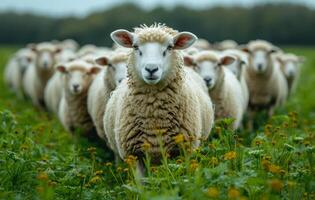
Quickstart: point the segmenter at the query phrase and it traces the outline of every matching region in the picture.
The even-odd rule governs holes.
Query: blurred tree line
[[[143,10],[132,4],[125,4],[105,11],[94,13],[84,18],[76,18],[72,17],[62,18],[53,18],[28,14],[4,13],[0,14],[0,22],[1,26],[0,35],[0,43],[5,44],[24,44],[32,42],[37,42],[46,40],[72,38],[77,40],[82,44],[89,43],[93,43],[97,45],[112,45],[109,35],[115,29],[122,28],[130,30],[134,27],[144,23],[149,24],[156,22],[161,22],[181,31],[191,31],[201,38],[205,38],[211,42],[227,39],[233,39],[240,43],[244,43],[252,39],[265,39],[278,44],[311,45],[315,45],[315,11],[302,5],[282,4],[273,4],[259,5],[251,8],[237,7],[216,7],[200,10],[196,10],[185,7],[177,7],[173,9],[157,8],[149,11]]]

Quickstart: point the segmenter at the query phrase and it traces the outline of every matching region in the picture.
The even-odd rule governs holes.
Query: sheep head
[[[182,50],[188,48],[196,41],[197,37],[193,34],[189,32],[182,32],[178,33],[172,29],[162,25],[154,25],[149,27],[145,26],[140,27],[135,29],[135,32],[132,33],[126,30],[117,30],[111,33],[111,38],[119,45],[128,48],[134,48],[130,55],[134,58],[134,62],[135,69],[137,76],[147,84],[151,85],[155,85],[164,80],[172,69],[174,56],[173,55],[174,51],[178,50]]]

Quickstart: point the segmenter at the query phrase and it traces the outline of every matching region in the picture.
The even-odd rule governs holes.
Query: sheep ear
[[[236,59],[234,57],[230,56],[224,56],[220,59],[220,63],[218,64],[223,65],[229,65],[235,62]]]
[[[65,66],[64,65],[60,65],[56,67],[57,70],[62,73],[66,73],[67,71]]]
[[[195,64],[192,56],[186,55],[184,57],[184,64],[187,66],[195,66]]]
[[[181,32],[174,36],[173,41],[174,47],[172,48],[182,50],[187,48],[191,46],[198,38],[193,33],[187,32]]]
[[[62,50],[62,48],[58,47],[57,47],[54,53],[57,54],[61,52]]]
[[[38,50],[36,48],[36,44],[32,43],[31,43],[27,45],[27,48],[31,49],[34,53],[35,52]]]
[[[284,64],[282,58],[280,56],[276,56],[276,60],[282,65]]]
[[[101,57],[99,58],[98,58],[94,61],[99,65],[104,66],[108,65],[108,58],[106,57]]]
[[[271,54],[278,52],[279,52],[282,50],[278,47],[274,47],[268,52]]]
[[[101,68],[99,67],[92,67],[89,72],[89,74],[98,74],[101,70]]]
[[[128,31],[123,29],[120,29],[115,31],[110,34],[112,40],[117,44],[123,47],[130,48],[132,48],[134,37],[133,33],[132,33]]]
[[[240,45],[239,44],[238,49],[244,52],[249,53],[250,52],[247,46],[245,45]]]

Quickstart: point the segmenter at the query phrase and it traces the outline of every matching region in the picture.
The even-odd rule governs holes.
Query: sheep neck
[[[116,87],[114,77],[114,73],[108,68],[106,68],[104,74],[104,84],[108,89],[110,92],[114,90]]]
[[[89,130],[92,129],[93,125],[90,117],[87,110],[87,96],[88,92],[87,91],[83,91],[80,95],[75,95],[71,94],[69,90],[66,90],[65,95],[66,102],[68,107],[68,111],[69,119],[71,119],[71,126],[75,128],[81,128],[85,130]]]

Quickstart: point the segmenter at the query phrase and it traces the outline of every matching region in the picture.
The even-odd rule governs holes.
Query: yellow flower
[[[142,145],[142,149],[145,151],[147,151],[151,148],[151,144],[147,142],[144,142]]]
[[[236,199],[240,197],[240,192],[235,188],[230,188],[228,191],[228,198],[231,199]]]
[[[197,161],[198,160],[192,160],[190,164],[190,169],[191,171],[195,171],[197,169],[199,165]]]
[[[175,136],[174,137],[175,143],[178,144],[185,142],[184,141],[184,135],[183,134],[179,134]]]
[[[96,183],[101,181],[101,178],[98,176],[94,176],[94,177],[90,179],[89,183],[92,184],[96,184]]]
[[[130,166],[134,166],[136,162],[137,158],[136,156],[130,155],[125,159],[125,162]]]
[[[99,170],[95,172],[95,175],[99,175],[103,174],[103,171],[101,170]]]
[[[256,146],[261,146],[259,145],[263,144],[263,141],[259,140],[256,140],[255,142]]]
[[[211,157],[210,162],[209,164],[215,166],[219,164],[217,163],[219,163],[217,158],[215,157]]]
[[[184,162],[180,159],[177,159],[176,162],[178,164],[180,164]]]
[[[117,167],[116,171],[117,169],[117,172],[121,172],[123,169],[121,167]]]
[[[96,152],[96,148],[94,147],[90,147],[86,150],[91,154],[95,154]]]
[[[49,186],[53,187],[57,185],[57,182],[53,181],[49,181],[48,184]]]
[[[129,170],[128,168],[124,168],[123,171],[127,173]]]
[[[270,185],[272,189],[273,190],[277,192],[280,192],[281,190],[284,186],[284,185],[281,180],[277,179],[274,179],[270,181]]]
[[[235,151],[229,151],[231,152],[227,152],[224,156],[224,160],[231,160],[235,159],[237,155]]]
[[[272,173],[276,174],[280,173],[281,167],[273,164],[270,164],[268,168],[268,171]]]
[[[112,166],[112,163],[111,162],[107,162],[106,161],[105,166]]]
[[[47,173],[43,172],[40,172],[37,177],[38,180],[43,180],[41,181],[48,180],[48,176]]]
[[[209,187],[207,191],[207,196],[211,198],[218,198],[219,194],[220,194],[218,189],[214,187]]]

